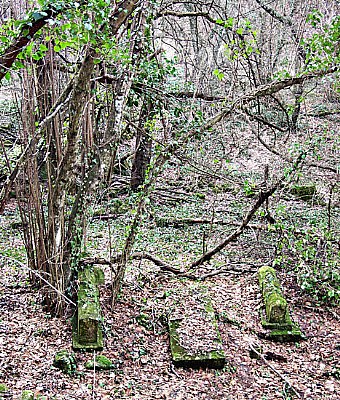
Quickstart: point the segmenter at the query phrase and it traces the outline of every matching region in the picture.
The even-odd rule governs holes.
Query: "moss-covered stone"
[[[177,311],[174,311],[173,315],[168,322],[170,338],[170,346],[172,355],[172,359],[175,366],[189,368],[223,368],[225,361],[225,355],[222,346],[222,342],[215,317],[213,308],[209,299],[206,294],[200,293],[194,289],[190,294],[195,294],[197,307],[192,307],[192,304],[186,306],[186,298],[185,294],[181,299],[183,303],[178,305]],[[197,330],[191,325],[196,323],[196,317],[198,322]],[[189,335],[189,340],[185,337]]]
[[[265,266],[260,268],[258,272],[260,286],[262,293],[265,307],[266,315],[267,323],[280,324],[287,322],[287,311],[288,309],[286,300],[283,296],[280,288],[280,284],[276,276],[276,271],[271,267]]]
[[[53,366],[59,369],[63,372],[69,374],[73,374],[71,373],[75,372],[77,366],[74,354],[66,350],[61,350],[56,353],[53,363]]]
[[[90,369],[94,369],[94,365],[96,370],[108,370],[114,368],[114,366],[111,360],[105,356],[101,355],[97,355],[95,359],[95,363],[94,360],[90,360],[85,364],[85,368]]]
[[[302,200],[309,200],[313,198],[313,197],[316,193],[316,188],[315,184],[311,183],[309,184],[301,185],[297,185],[293,186],[290,190],[290,193]]]
[[[273,268],[268,266],[264,266],[259,269],[258,274],[259,282],[263,298],[265,315],[261,315],[262,326],[266,329],[270,329],[272,331],[266,335],[267,338],[278,341],[294,341],[302,338],[302,334],[300,329],[297,324],[294,324],[291,319],[287,302],[281,291],[280,283]]]
[[[8,389],[6,385],[2,383],[0,383],[0,393],[4,393],[4,392],[8,391]]]
[[[22,392],[21,399],[22,400],[34,400],[34,392],[30,390],[25,390]]]
[[[76,315],[73,324],[73,349],[98,350],[103,350],[103,340],[100,323],[101,323],[101,312],[98,285],[104,283],[104,275],[102,270],[98,268],[88,267],[80,271],[78,277],[79,282],[78,299],[78,306]]]
[[[279,329],[275,329],[267,333],[265,337],[268,339],[278,342],[293,342],[298,341],[305,338],[297,324],[292,324],[292,326],[288,329],[283,328]]]

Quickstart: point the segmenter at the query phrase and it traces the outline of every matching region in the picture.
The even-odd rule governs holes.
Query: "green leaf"
[[[220,71],[217,69],[216,68],[213,72],[213,76],[214,75],[221,81],[222,81],[224,77],[224,73]]]
[[[11,73],[8,71],[5,75],[5,79],[8,81],[10,81],[11,77]]]

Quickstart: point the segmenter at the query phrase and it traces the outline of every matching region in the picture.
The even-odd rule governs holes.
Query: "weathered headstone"
[[[192,287],[185,291],[180,293],[178,297],[174,298],[172,309],[168,320],[170,337],[170,344],[173,362],[175,366],[191,368],[222,368],[225,363],[225,356],[220,335],[211,302],[204,289],[196,287]]]
[[[258,274],[259,282],[264,304],[264,312],[261,316],[262,325],[265,329],[269,329],[270,333],[266,337],[270,339],[280,341],[292,341],[301,339],[302,335],[301,331],[297,324],[294,324],[291,319],[287,302],[282,293],[279,281],[273,268],[268,266],[264,266],[259,269]]]
[[[73,349],[96,350],[103,350],[103,340],[101,326],[101,312],[98,285],[104,283],[104,275],[102,270],[98,268],[87,267],[79,272],[78,277],[79,282],[77,312],[73,322]]]

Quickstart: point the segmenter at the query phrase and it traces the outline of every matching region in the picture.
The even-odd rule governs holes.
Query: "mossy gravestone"
[[[265,329],[269,329],[271,333],[267,334],[267,338],[278,341],[294,341],[302,338],[302,334],[300,328],[292,322],[289,312],[288,304],[281,291],[280,284],[275,271],[272,267],[264,266],[259,269],[258,273],[259,281],[264,303],[264,315],[261,315],[262,325]]]
[[[79,284],[77,308],[77,313],[73,322],[73,349],[94,350],[103,350],[103,340],[101,328],[101,312],[98,285],[104,283],[104,275],[102,270],[91,266],[80,270],[78,276]]]
[[[222,368],[225,363],[225,358],[220,335],[211,302],[204,289],[197,287],[192,287],[174,296],[172,300],[173,304],[168,323],[169,324],[170,344],[173,362],[175,366],[197,368]]]

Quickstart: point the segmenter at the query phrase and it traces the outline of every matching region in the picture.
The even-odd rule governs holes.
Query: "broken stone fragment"
[[[302,334],[300,329],[297,325],[292,323],[287,302],[283,295],[280,287],[280,283],[273,268],[268,266],[264,266],[259,269],[258,274],[259,282],[264,304],[265,316],[261,316],[262,324],[263,327],[272,331],[265,337],[273,340],[280,341],[294,341],[302,338]]]
[[[108,370],[113,368],[114,366],[111,360],[105,356],[101,355],[97,355],[95,359],[95,363],[93,359],[88,361],[85,365],[85,368],[90,369],[94,369],[94,366],[96,370]]]
[[[90,267],[87,267],[80,271],[78,277],[79,281],[77,314],[73,322],[73,349],[96,350],[103,350],[103,338],[100,324],[101,322],[101,312],[98,285],[104,283],[104,275],[102,269]]]
[[[56,353],[53,363],[53,366],[59,369],[63,372],[67,374],[72,374],[76,369],[76,361],[73,353],[71,353],[66,350],[61,350]]]

